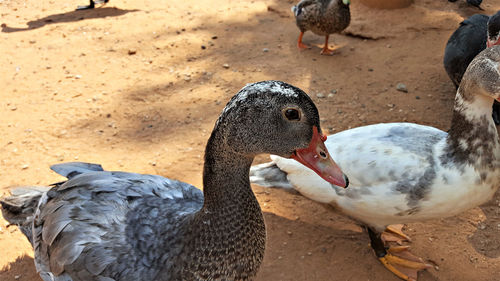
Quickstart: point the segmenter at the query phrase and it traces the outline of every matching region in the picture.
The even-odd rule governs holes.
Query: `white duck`
[[[52,166],[53,170],[69,179],[56,184],[47,192],[31,189],[21,189],[10,197],[0,200],[5,218],[19,225],[34,247],[36,268],[44,281],[98,280],[102,281],[123,280],[252,280],[263,259],[266,234],[263,217],[258,203],[250,187],[248,172],[255,155],[266,152],[296,159],[315,170],[327,180],[342,186],[347,185],[344,176],[329,156],[323,143],[317,110],[311,99],[300,89],[279,81],[266,81],[248,85],[230,100],[217,121],[206,148],[203,176],[204,192],[188,184],[158,176],[104,171],[100,165],[84,163],[65,163]]]
[[[366,224],[371,240],[371,245],[380,261],[390,270],[402,279],[411,280],[417,279],[417,271],[428,266],[423,263],[416,263],[401,259],[386,249],[380,235],[390,224],[399,224],[453,216],[490,200],[500,184],[500,147],[496,128],[491,116],[493,100],[500,98],[500,46],[495,46],[482,52],[471,62],[457,91],[451,127],[448,133],[432,127],[406,123],[377,124],[348,130],[329,136],[325,143],[340,167],[350,179],[350,187],[344,190],[325,181],[299,164],[278,156],[272,156],[272,162],[251,167],[251,182],[266,186],[292,187],[310,199],[333,205],[349,216]]]

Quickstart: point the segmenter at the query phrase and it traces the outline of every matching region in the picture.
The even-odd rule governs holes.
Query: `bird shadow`
[[[11,27],[4,23],[1,26],[2,29],[1,32],[8,33],[24,31],[27,31],[40,28],[45,26],[45,25],[58,23],[73,22],[90,19],[121,16],[130,12],[135,12],[140,10],[136,9],[128,10],[121,9],[114,7],[106,7],[102,8],[88,10],[84,10],[74,11],[63,13],[51,15],[44,17],[40,19],[34,20],[27,22],[27,27]]]
[[[17,280],[36,281],[41,280],[35,269],[34,262],[33,258],[27,255],[23,255],[16,258],[16,260],[10,263],[1,269],[0,270],[0,280]]]
[[[495,197],[487,203],[480,206],[486,218],[485,220],[477,224],[477,229],[472,236],[469,237],[468,240],[478,253],[490,258],[496,258],[500,257],[500,237],[498,233],[500,229],[500,210],[499,206],[500,202],[500,192],[496,192]]]

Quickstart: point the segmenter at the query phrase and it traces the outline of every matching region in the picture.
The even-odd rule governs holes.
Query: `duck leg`
[[[93,9],[95,6],[95,4],[93,0],[90,0],[90,4],[86,6],[78,6],[76,10],[78,10]]]
[[[402,245],[404,241],[405,242],[411,242],[411,238],[402,231],[402,228],[405,226],[402,224],[399,224],[395,225],[389,225],[383,233],[382,232],[381,239],[382,239],[384,243],[391,242],[395,242],[400,245]]]
[[[368,227],[367,228],[371,242],[371,246],[380,262],[390,271],[403,280],[407,280],[416,281],[418,276],[418,271],[433,267],[430,265],[425,263],[419,258],[410,253],[407,246],[389,247],[387,250],[381,238],[381,234]]]
[[[323,48],[321,52],[321,55],[333,55],[333,53],[334,51],[328,48],[328,45],[329,35],[326,35],[325,38],[325,43]]]
[[[297,45],[299,49],[303,50],[304,49],[310,49],[311,47],[303,43],[302,40],[304,34],[305,33],[301,31],[299,36]]]

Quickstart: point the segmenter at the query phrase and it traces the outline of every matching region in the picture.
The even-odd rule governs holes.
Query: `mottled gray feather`
[[[96,164],[80,162],[69,162],[65,163],[57,164],[51,166],[50,168],[55,172],[69,179],[70,179],[77,175],[93,171],[104,171],[101,165],[100,164]]]

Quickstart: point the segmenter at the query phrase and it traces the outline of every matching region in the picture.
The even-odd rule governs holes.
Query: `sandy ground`
[[[323,129],[331,133],[371,123],[406,121],[429,125],[445,130],[449,128],[454,89],[442,66],[442,55],[447,39],[462,19],[480,11],[467,5],[461,0],[457,2],[418,0],[408,8],[396,10],[372,10],[354,0],[351,7],[352,19],[348,32],[370,38],[364,39],[343,34],[332,35],[331,46],[336,48],[336,55],[328,57],[318,55],[324,38],[306,32],[305,42],[315,46],[310,50],[300,52],[296,47],[298,32],[290,11],[292,1],[282,0],[263,1],[193,0],[173,1],[113,0],[107,5],[94,10],[75,12],[74,7],[87,1],[40,1],[0,0],[0,86],[0,195],[15,185],[46,184],[62,180],[47,168],[52,164],[67,161],[83,161],[101,163],[106,169],[158,174],[201,186],[202,157],[206,140],[220,111],[231,96],[247,83],[261,80],[276,79],[292,83],[308,92],[319,107]],[[368,236],[359,225],[328,207],[320,205],[295,194],[255,186],[254,190],[265,213],[268,235],[266,257],[256,280],[399,280],[380,265],[369,246]],[[491,202],[455,217],[407,225],[406,232],[413,237],[412,251],[436,267],[420,274],[420,280],[498,280],[500,268],[500,193]],[[0,218],[0,280],[38,280],[33,263],[31,246],[19,231]],[[491,14],[500,8],[500,1],[484,0],[482,13]],[[409,93],[396,91],[397,83],[405,83]],[[256,161],[263,162],[268,158],[262,155]]]

